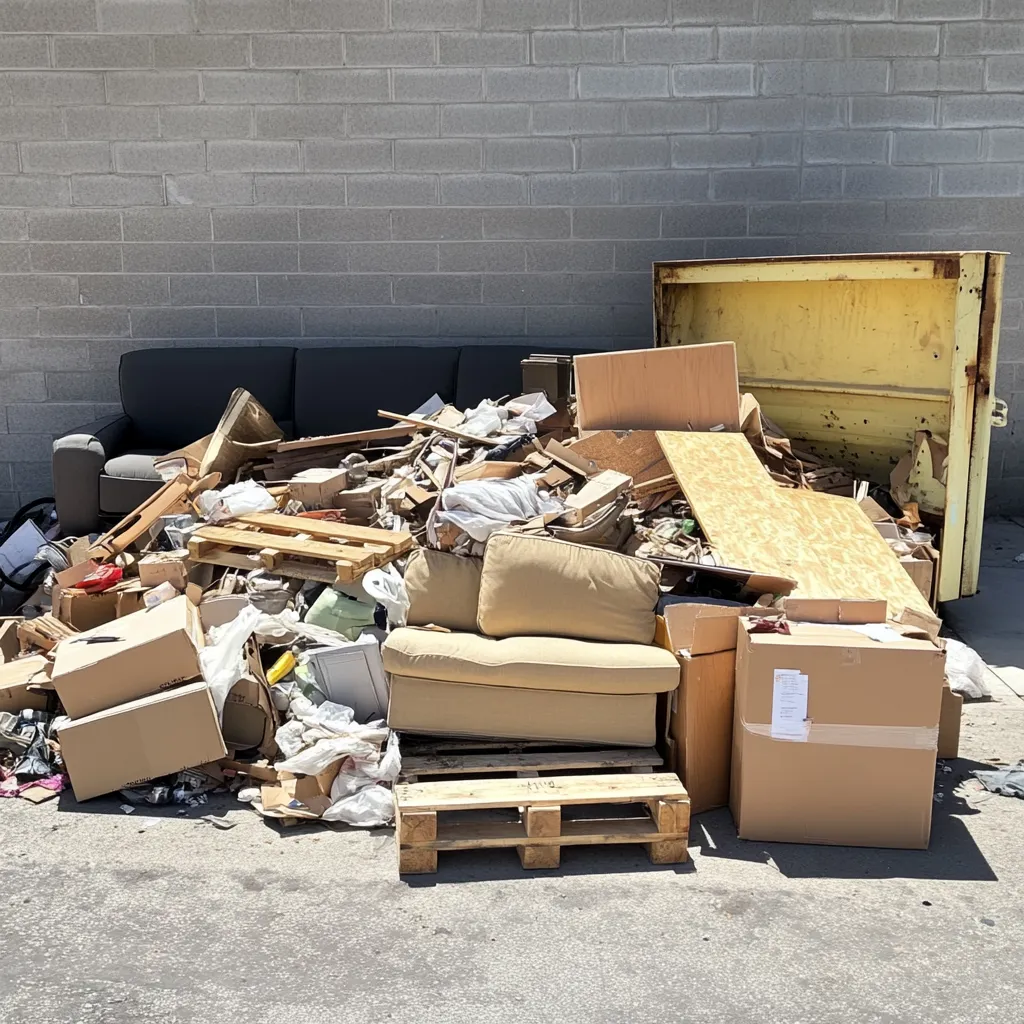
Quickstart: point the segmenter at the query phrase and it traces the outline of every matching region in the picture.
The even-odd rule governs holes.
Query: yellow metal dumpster
[[[991,426],[1005,424],[1006,406],[993,396],[1005,254],[990,252],[930,252],[816,256],[655,263],[653,268],[655,343],[658,347],[730,340],[736,342],[741,390],[752,391],[769,417],[805,448],[883,483],[898,459],[909,452],[916,431],[926,429],[949,440],[949,452],[938,595],[942,602],[977,592]]]

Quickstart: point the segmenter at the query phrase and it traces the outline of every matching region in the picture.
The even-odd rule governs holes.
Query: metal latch
[[[993,399],[992,422],[992,427],[1006,427],[1008,423],[1008,407],[1006,401],[998,398]]]

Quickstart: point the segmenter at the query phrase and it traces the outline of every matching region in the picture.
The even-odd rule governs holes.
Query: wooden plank
[[[721,426],[730,431],[739,430],[739,399],[735,345],[730,340],[711,344],[584,355],[575,357],[578,428],[583,429],[709,430]]]
[[[527,807],[523,813],[523,825],[528,839],[549,838],[559,837],[561,833],[561,807],[547,807],[543,808]],[[522,867],[528,869],[549,869],[558,868],[560,861],[560,847],[555,845],[545,846],[530,843],[516,847]]]
[[[678,839],[677,835],[657,833],[649,816],[641,817],[562,820],[560,833],[556,836],[527,838],[523,824],[519,822],[497,822],[439,821],[437,838],[416,845],[422,849],[450,850],[513,847],[522,845],[545,846],[574,846],[660,842]]]
[[[402,772],[420,775],[434,775],[482,773],[512,773],[523,770],[548,771],[606,768],[624,768],[642,765],[656,767],[662,765],[662,758],[654,748],[635,749],[496,754],[477,754],[417,756],[402,756]]]
[[[305,540],[253,530],[214,526],[203,526],[193,535],[203,540],[210,540],[226,546],[254,549],[272,548],[277,551],[302,557],[343,563],[360,568],[373,568],[374,554],[347,545]]]
[[[658,439],[702,530],[725,564],[767,575],[796,579],[796,596],[811,598],[887,599],[891,617],[908,607],[932,617],[931,609],[894,554],[853,499],[781,487],[773,482],[742,434],[658,432]]]
[[[370,441],[395,439],[409,436],[411,432],[407,427],[395,427],[375,428],[363,431],[321,436],[280,442],[275,452],[298,452],[328,446],[342,446]]]
[[[259,558],[250,559],[242,553],[219,547],[211,542],[205,542],[192,538],[189,543],[190,558],[197,562],[244,570],[252,570],[262,567]],[[336,567],[328,568],[314,563],[300,562],[294,559],[284,559],[274,569],[275,574],[295,578],[312,580],[332,584],[336,582],[349,582],[356,578],[357,574],[355,570],[339,571]]]
[[[658,799],[686,799],[686,792],[676,775],[668,773],[645,775],[626,774],[520,779],[461,780],[399,785],[395,788],[396,800],[404,811],[485,809],[518,806],[546,806],[603,803],[626,803]]]
[[[239,517],[237,523],[273,530],[278,530],[295,533],[307,533],[315,537],[333,538],[354,544],[368,543],[389,548],[399,555],[413,546],[412,534],[404,531],[399,532],[315,519],[271,513],[252,513]]]
[[[87,552],[87,557],[102,561],[116,556],[149,531],[161,516],[186,509],[186,501],[192,489],[191,481],[183,474],[165,484],[132,512],[94,542]]]
[[[480,445],[494,448],[504,442],[493,438],[480,438],[452,427],[445,426],[416,416],[395,414],[384,410],[378,410],[378,415],[382,418],[389,419],[412,424],[421,429],[432,430],[468,443],[475,446]]]

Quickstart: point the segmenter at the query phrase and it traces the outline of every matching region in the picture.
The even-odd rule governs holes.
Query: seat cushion
[[[414,346],[397,347],[381,344],[373,346],[340,346],[332,348],[299,349],[295,356],[295,433],[299,437],[324,435],[394,425],[377,417],[379,408],[401,414],[412,412],[436,393],[447,403],[454,399],[458,348]]]
[[[478,631],[493,637],[546,636],[553,635],[648,645],[654,640],[655,608],[659,595],[660,570],[654,563],[615,552],[544,537],[512,533],[496,533],[488,540],[483,560],[478,611]]]
[[[383,646],[384,667],[390,673],[407,677],[494,686],[611,694],[633,694],[667,692],[678,687],[679,663],[671,652],[658,647],[630,644],[609,644],[553,637],[523,636],[499,640],[470,633],[450,633],[401,627],[390,634]]]
[[[542,341],[528,346],[518,345],[466,345],[460,350],[455,395],[455,401],[460,409],[473,407],[486,398],[497,399],[504,395],[515,397],[522,393],[522,378],[521,361],[533,354],[548,351],[571,355],[591,353],[595,349],[586,347],[570,348],[560,344],[546,350]]]
[[[137,447],[162,447],[165,452],[184,446],[210,433],[216,426],[234,389],[241,387],[251,392],[285,431],[293,418],[293,377],[294,349],[289,347],[222,347],[147,349],[125,353],[120,363],[120,394],[125,413],[132,418]]]
[[[167,453],[160,451],[137,451],[120,455],[110,459],[105,463],[103,472],[108,476],[123,479],[162,480],[154,467],[154,459]]]
[[[475,633],[482,560],[424,548],[417,548],[409,555],[404,578],[410,604],[407,621],[410,626],[437,625],[454,630]]]

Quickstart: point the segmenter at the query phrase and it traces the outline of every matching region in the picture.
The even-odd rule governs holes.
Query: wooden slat
[[[294,559],[283,559],[274,569],[275,574],[294,578],[305,579],[332,584],[336,582],[350,582],[356,578],[357,572],[350,566],[341,566],[337,563],[331,568],[310,562],[301,562]],[[198,562],[232,568],[247,570],[253,570],[261,567],[260,559],[251,560],[242,553],[219,547],[210,542],[205,542],[192,537],[189,542],[190,558]]]
[[[643,766],[659,767],[663,760],[654,748],[586,751],[565,751],[545,753],[478,754],[419,756],[404,756],[402,760],[402,773],[421,775],[516,772],[522,770],[548,771]]]
[[[431,782],[397,786],[395,790],[396,803],[404,811],[455,810],[497,808],[519,806],[540,806],[643,802],[653,799],[686,799],[686,792],[677,776],[670,773],[644,775],[629,774],[506,780],[502,779]]]
[[[397,414],[383,410],[378,410],[378,415],[383,418],[411,424],[420,429],[432,430],[468,443],[475,446],[495,447],[503,442],[494,438],[483,438],[415,416]]]
[[[280,442],[275,452],[303,452],[310,449],[332,446],[342,446],[377,440],[388,440],[410,436],[411,431],[407,427],[398,426],[394,427],[376,428],[363,431],[321,436]]]
[[[414,843],[414,848],[446,850],[510,847],[526,845],[545,846],[568,846],[658,842],[679,839],[678,834],[658,833],[650,817],[580,820],[562,820],[560,835],[548,837],[527,837],[522,822],[437,822],[437,839]]]
[[[309,534],[315,537],[332,538],[354,544],[374,544],[401,554],[413,545],[412,533],[400,532],[272,513],[252,513],[238,518],[237,523],[278,531]]]
[[[292,555],[334,562],[343,562],[354,567],[372,568],[374,561],[373,554],[341,543],[335,544],[315,541],[299,540],[291,537],[228,527],[206,526],[196,530],[194,536],[228,546],[260,550],[264,548],[269,548]]]

